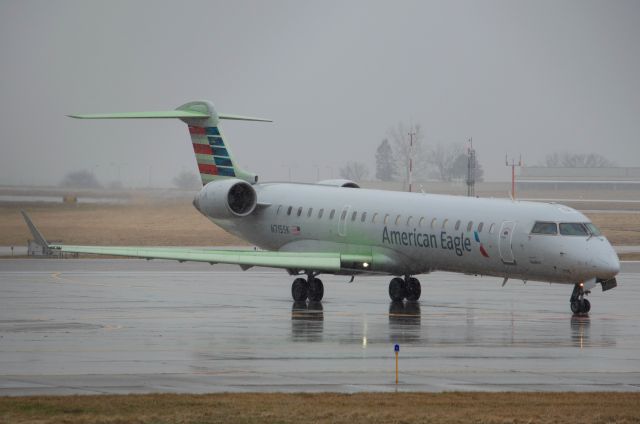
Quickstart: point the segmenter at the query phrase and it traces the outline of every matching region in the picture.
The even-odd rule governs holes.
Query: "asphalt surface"
[[[81,394],[167,392],[276,391],[337,391],[342,392],[406,390],[427,391],[640,391],[640,263],[623,263],[618,288],[604,293],[596,288],[589,298],[593,306],[589,317],[572,317],[569,308],[570,286],[510,281],[502,289],[500,279],[441,273],[422,276],[422,299],[416,304],[393,305],[387,298],[388,277],[362,277],[350,285],[346,277],[321,276],[325,284],[325,298],[321,305],[295,305],[290,299],[291,278],[283,272],[261,269],[244,272],[228,266],[136,260],[110,260],[0,259],[0,395]],[[393,346],[400,344],[400,383],[396,388]]]

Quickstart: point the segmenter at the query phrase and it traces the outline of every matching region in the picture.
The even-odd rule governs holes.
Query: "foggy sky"
[[[179,120],[81,121],[66,118],[64,114],[172,109],[192,99],[210,99],[220,112],[274,118],[274,124],[222,122],[227,137],[241,166],[260,175],[261,180],[287,180],[290,166],[293,179],[309,181],[328,177],[348,160],[362,160],[374,172],[374,151],[389,129],[400,121],[422,124],[426,143],[461,143],[472,136],[488,180],[508,180],[511,172],[504,166],[504,155],[522,155],[525,164],[537,164],[548,153],[559,150],[600,153],[624,166],[640,166],[640,2],[636,1],[223,1],[0,1],[0,184],[57,184],[68,170],[92,169],[103,183],[117,178],[118,171],[127,185],[145,186],[150,176],[154,186],[168,186],[179,171],[197,169],[186,128]]]

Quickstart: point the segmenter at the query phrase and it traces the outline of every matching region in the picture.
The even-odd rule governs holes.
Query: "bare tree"
[[[102,186],[92,172],[85,170],[71,172],[66,174],[60,183],[60,186],[67,188],[84,189],[93,189],[102,188]]]
[[[420,124],[407,126],[400,121],[396,126],[391,128],[388,132],[389,138],[393,141],[394,147],[394,154],[396,162],[398,165],[398,173],[403,182],[403,186],[407,185],[409,177],[409,166],[410,158],[413,158],[413,175],[414,179],[426,178],[426,171],[428,168],[427,151],[422,142],[423,136]],[[413,142],[411,146],[410,132],[413,134]]]
[[[367,178],[369,171],[366,165],[360,162],[350,161],[344,167],[340,168],[340,173],[341,177],[349,180],[356,181],[361,181]]]
[[[454,164],[460,155],[464,155],[462,144],[449,144],[447,145],[440,143],[431,148],[429,160],[433,166],[435,171],[434,173],[437,178],[442,181],[451,181],[454,177]]]
[[[180,174],[173,178],[173,183],[178,189],[185,190],[191,190],[198,189],[201,185],[201,181],[199,177],[193,172],[184,171],[180,173]]]
[[[393,181],[394,177],[397,173],[392,149],[389,143],[388,139],[384,139],[377,149],[375,157],[376,157],[376,178],[382,181]]]
[[[595,168],[616,166],[616,164],[600,154],[594,153],[585,154],[581,153],[555,152],[554,153],[547,155],[544,162],[546,167],[566,167],[573,168],[580,167]]]

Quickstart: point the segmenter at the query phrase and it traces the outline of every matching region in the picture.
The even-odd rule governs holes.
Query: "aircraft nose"
[[[603,252],[596,257],[595,264],[600,278],[607,279],[612,278],[619,273],[620,269],[620,263],[618,257],[613,248],[609,247],[608,252]]]

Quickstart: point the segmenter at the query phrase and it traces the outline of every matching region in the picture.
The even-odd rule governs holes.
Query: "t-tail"
[[[217,113],[213,104],[208,101],[194,101],[185,104],[172,111],[138,112],[95,114],[69,115],[70,117],[82,119],[156,119],[177,118],[187,123],[199,171],[203,185],[215,180],[230,178],[239,178],[252,184],[258,182],[258,176],[243,170],[237,163],[219,126],[219,120],[234,120],[272,122],[267,119]]]

